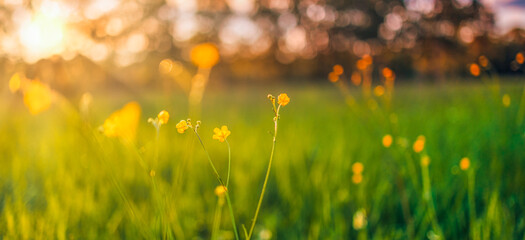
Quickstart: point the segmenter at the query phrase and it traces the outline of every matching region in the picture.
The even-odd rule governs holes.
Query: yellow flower
[[[181,134],[185,132],[189,127],[186,121],[185,120],[181,120],[180,122],[176,124],[176,126],[178,133],[182,133]]]
[[[362,208],[361,208],[354,214],[353,219],[353,224],[352,224],[354,229],[357,230],[363,229],[367,225],[366,210]]]
[[[430,159],[429,157],[425,155],[425,157],[424,155],[421,159],[421,166],[425,167],[429,165],[430,163]]]
[[[417,140],[414,142],[413,147],[414,152],[418,153],[420,152],[424,149],[425,141],[425,137],[421,135],[419,136],[418,136]]]
[[[384,147],[389,148],[391,145],[393,141],[393,139],[391,135],[388,134],[386,135],[382,138],[382,143]]]
[[[502,102],[505,107],[509,107],[511,103],[511,99],[509,95],[508,94],[504,94],[502,98]]]
[[[24,89],[24,98],[23,96],[24,103],[29,110],[31,114],[35,115],[49,108],[51,104],[52,100],[52,95],[51,91],[48,86],[43,84],[37,80],[32,80]]]
[[[385,91],[385,88],[383,86],[379,85],[380,86],[376,86],[373,91],[375,96],[379,97],[383,95]]]
[[[12,93],[14,93],[18,91],[20,89],[21,85],[21,77],[19,73],[16,73],[10,78],[9,83],[9,88]]]
[[[220,197],[224,196],[225,192],[226,194],[227,188],[224,186],[220,185],[216,187],[214,191],[217,196]]]
[[[469,167],[470,166],[470,162],[469,158],[465,157],[461,159],[460,162],[460,168],[461,170],[466,171]]]
[[[191,50],[190,57],[192,62],[198,67],[208,69],[212,67],[218,63],[220,56],[219,58],[219,53],[217,48],[214,44],[210,43],[203,43],[205,44],[200,44],[196,46]]]
[[[362,173],[364,169],[364,165],[363,164],[359,162],[355,162],[352,166],[352,170],[354,174],[360,174]]]
[[[282,106],[286,106],[290,101],[290,99],[286,93],[281,93],[278,97],[278,104]]]
[[[221,128],[222,129],[216,128],[215,127],[214,132],[213,139],[219,140],[220,142],[224,142],[226,139],[231,133],[226,126],[223,125]]]
[[[354,174],[352,177],[352,181],[356,184],[360,184],[358,183],[362,182],[362,176],[359,172],[359,174]]]
[[[160,125],[165,124],[168,122],[169,118],[169,113],[167,111],[163,110],[158,114],[158,116],[157,117]]]
[[[137,102],[133,101],[128,103],[121,109],[116,111],[109,116],[105,121],[101,128],[104,134],[109,137],[119,137],[130,140],[134,139],[138,125],[141,112],[141,107]]]

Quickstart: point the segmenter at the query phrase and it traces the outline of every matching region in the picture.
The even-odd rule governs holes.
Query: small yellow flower
[[[220,197],[224,196],[225,192],[226,194],[227,188],[224,186],[220,185],[216,187],[214,191],[217,196]]]
[[[386,135],[382,138],[382,143],[385,148],[389,148],[391,145],[393,141],[393,139],[391,135],[388,134]]]
[[[9,83],[9,88],[12,93],[14,93],[18,91],[20,89],[21,85],[21,77],[19,73],[16,73],[10,78]]]
[[[213,139],[219,140],[220,142],[224,142],[226,139],[231,133],[226,126],[223,125],[219,130],[219,128],[215,128],[214,131]]]
[[[353,224],[352,224],[354,229],[357,230],[363,229],[367,224],[366,210],[362,208],[361,208],[354,214],[353,219]]]
[[[282,106],[286,106],[290,101],[290,99],[286,93],[281,93],[278,97],[278,104]]]
[[[362,173],[364,169],[364,165],[363,164],[359,162],[355,162],[352,166],[352,170],[354,174],[360,174]]]
[[[385,88],[383,86],[379,85],[380,86],[376,86],[373,91],[374,92],[374,96],[375,95],[378,97],[382,96],[385,92]]]
[[[185,132],[189,127],[186,121],[185,120],[181,120],[180,122],[176,124],[176,126],[178,133],[182,133],[181,134]]]
[[[352,178],[352,182],[356,184],[360,184],[358,183],[362,182],[362,178],[363,178],[361,174],[359,173],[357,174],[353,174]]]
[[[24,92],[23,97],[24,103],[29,110],[31,114],[35,115],[43,111],[47,110],[50,106],[52,102],[52,95],[51,91],[48,86],[43,84],[37,80],[33,80],[24,88]]]
[[[101,127],[101,129],[107,137],[121,137],[125,139],[132,140],[135,136],[136,130],[138,126],[141,110],[140,105],[136,102],[128,102],[122,109],[118,110],[113,113],[106,119]]]
[[[465,157],[461,159],[460,162],[460,169],[464,171],[468,170],[469,166],[470,166],[470,162],[469,158]]]
[[[425,157],[424,155],[421,159],[421,166],[425,167],[429,165],[430,163],[430,159],[429,157],[425,155]]]
[[[420,135],[415,142],[414,141],[413,148],[414,152],[419,153],[424,149],[425,141],[425,137],[422,135]]]
[[[167,111],[163,110],[158,114],[158,116],[157,117],[160,125],[165,124],[168,122],[169,118],[169,113]]]
[[[502,102],[504,106],[505,107],[509,107],[511,103],[511,99],[509,95],[508,94],[504,94],[502,98]]]

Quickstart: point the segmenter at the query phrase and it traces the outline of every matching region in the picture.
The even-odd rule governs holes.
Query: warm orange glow
[[[391,135],[388,134],[386,135],[382,138],[382,143],[385,148],[389,148],[391,145],[393,141],[393,139]]]
[[[363,164],[359,162],[355,162],[352,166],[352,170],[354,174],[358,174],[362,173],[364,169],[364,165]]]
[[[483,67],[485,68],[487,67],[489,62],[487,57],[486,57],[483,55],[479,57],[478,60],[479,64]]]
[[[342,66],[338,64],[336,65],[334,65],[333,68],[333,73],[337,75],[339,75],[343,74],[344,71]]]
[[[368,63],[367,65],[366,62],[362,59],[361,59],[357,61],[356,66],[358,69],[363,71],[364,70],[368,67]]]
[[[386,67],[384,68],[383,68],[382,72],[383,76],[387,79],[392,78],[393,74],[393,72],[390,68]]]
[[[414,152],[418,153],[422,151],[423,151],[425,144],[425,137],[421,135],[420,135],[415,142],[414,141],[413,148]]]
[[[476,76],[476,77],[480,75],[480,68],[478,64],[474,63],[473,62],[470,66],[470,71],[471,75]]]
[[[358,72],[356,71],[352,73],[351,79],[352,83],[356,86],[360,85],[360,84],[362,80],[361,74]]]
[[[339,75],[334,72],[330,72],[328,76],[329,81],[332,82],[337,82],[339,79]]]
[[[463,171],[468,170],[469,166],[470,166],[470,162],[469,158],[465,157],[461,159],[460,162],[460,169],[463,170]]]
[[[375,95],[378,97],[382,96],[385,92],[385,88],[383,86],[379,85],[380,86],[376,86],[373,91],[374,92],[374,96]]]
[[[517,53],[516,56],[516,62],[520,63],[518,64],[523,64],[525,60],[524,54],[520,52],[521,53]]]
[[[205,44],[200,44],[196,46],[191,50],[190,57],[192,62],[198,67],[208,69],[212,67],[218,63],[220,56],[219,58],[219,53],[217,48],[214,44],[210,43],[203,43]]]

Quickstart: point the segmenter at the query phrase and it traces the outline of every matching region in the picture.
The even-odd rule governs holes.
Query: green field
[[[228,188],[238,229],[243,240],[242,225],[250,226],[264,179],[272,145],[273,113],[267,94],[287,93],[292,101],[281,109],[275,156],[266,193],[252,239],[436,239],[440,237],[448,239],[525,239],[525,125],[523,119],[523,84],[521,80],[503,84],[499,90],[480,83],[396,86],[390,108],[380,97],[365,100],[357,90],[352,93],[358,103],[353,107],[346,105],[344,96],[332,85],[274,85],[270,86],[209,88],[203,100],[200,134],[221,176],[226,179],[228,163],[227,144],[212,139],[213,129],[226,124],[231,131],[228,141],[231,147],[231,181]],[[188,117],[187,98],[180,92],[117,93],[93,92],[93,101],[88,115],[77,113],[78,98],[55,104],[46,112],[32,116],[24,106],[21,97],[4,90],[0,96],[0,144],[0,239],[211,239],[233,239],[234,235],[227,205],[213,191],[218,184],[203,150],[193,132],[177,133],[176,123]],[[133,99],[143,107],[136,141],[131,143],[104,136],[97,129],[110,114]],[[146,121],[162,110],[170,112],[170,122],[161,128],[157,145],[154,127]],[[356,161],[363,163],[362,180],[358,185],[352,181],[352,166]],[[425,148],[420,154],[411,149],[419,135],[425,135]],[[395,141],[388,149],[382,145],[382,137],[390,133]],[[463,156],[470,158],[470,167],[464,171],[458,167]],[[503,93],[509,93],[511,104],[506,108],[502,103]],[[422,156],[429,156],[429,166],[421,166]],[[158,145],[158,163],[153,159]],[[156,174],[151,178],[150,171],[154,168]]]

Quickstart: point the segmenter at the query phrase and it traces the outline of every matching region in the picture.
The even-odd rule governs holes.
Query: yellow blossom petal
[[[168,122],[169,118],[169,113],[167,111],[163,110],[158,114],[158,116],[157,117],[159,121],[160,124],[166,124]]]
[[[51,91],[48,86],[43,84],[37,80],[32,80],[27,86],[24,90],[24,98],[23,96],[24,103],[29,110],[31,114],[35,115],[41,112],[46,110],[50,107],[52,100],[52,95]]]
[[[226,139],[231,133],[226,126],[223,125],[221,128],[222,129],[216,128],[215,127],[214,132],[213,139],[218,140],[221,142],[224,142]]]
[[[290,99],[286,93],[281,93],[278,97],[278,104],[282,106],[286,106],[290,101]]]
[[[184,133],[189,127],[186,121],[185,120],[181,120],[180,122],[176,124],[177,132],[182,134],[183,133]]]
[[[141,108],[138,103],[133,101],[126,104],[122,109],[118,110],[113,113],[107,118],[102,126],[103,133],[109,137],[120,137],[129,140],[134,140],[140,117],[141,112]]]

